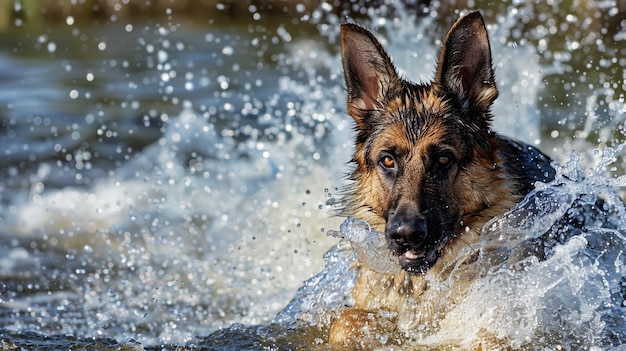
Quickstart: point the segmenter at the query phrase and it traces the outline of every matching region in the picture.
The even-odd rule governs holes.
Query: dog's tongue
[[[405,259],[410,260],[414,260],[419,258],[423,256],[424,255],[419,255],[413,250],[407,250],[403,255]]]

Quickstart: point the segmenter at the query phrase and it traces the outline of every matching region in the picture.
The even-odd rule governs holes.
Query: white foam
[[[485,337],[514,348],[537,347],[563,347],[567,349],[581,345],[604,348],[618,342],[626,333],[624,326],[624,288],[626,259],[623,253],[626,246],[626,206],[617,196],[613,178],[598,174],[598,170],[590,170],[592,177],[578,178],[580,171],[575,155],[566,167],[559,167],[556,181],[550,184],[542,185],[511,211],[490,221],[485,227],[475,249],[480,250],[480,258],[474,264],[456,267],[451,276],[469,271],[479,272],[479,276],[464,299],[455,305],[450,302],[450,311],[433,323],[438,327],[410,331],[408,345],[431,348],[445,346],[465,348],[475,347],[475,341]],[[366,264],[385,268],[391,262],[379,261],[375,257],[388,257],[388,249],[380,244],[380,234],[370,232],[367,225],[359,221],[346,220],[338,234],[349,240],[353,248],[351,257],[343,243],[343,257],[363,259]],[[317,305],[304,302],[318,300],[327,292],[317,286],[313,289],[307,284],[286,311],[299,313],[286,314],[291,318],[317,322],[329,320],[329,309],[320,306],[333,306],[350,300],[350,289],[346,288],[336,295],[336,300]],[[311,281],[328,283],[332,292],[338,280],[350,288],[356,278],[356,270],[333,254],[326,258],[326,270]],[[455,278],[436,287],[445,297],[445,291],[451,290]],[[599,197],[607,200],[602,206],[606,212],[593,209]],[[370,258],[371,253],[362,249],[383,250]],[[614,159],[614,152],[608,152],[605,158]],[[334,272],[334,278],[328,279],[328,272]]]

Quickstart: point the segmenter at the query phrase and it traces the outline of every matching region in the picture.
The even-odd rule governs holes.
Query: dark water
[[[350,286],[348,266],[328,263],[325,283],[308,295],[295,293],[303,281],[324,269],[324,253],[339,240],[326,235],[326,230],[337,230],[343,219],[334,217],[337,189],[351,157],[351,120],[345,115],[337,26],[347,17],[377,30],[405,76],[413,80],[430,80],[442,36],[467,4],[432,4],[418,15],[400,6],[336,6],[325,4],[314,8],[298,8],[289,17],[247,12],[230,14],[218,11],[192,17],[171,13],[154,19],[107,19],[93,22],[66,18],[60,23],[10,25],[0,29],[0,347],[6,349],[324,349],[323,332],[314,327],[294,327],[298,314],[281,315],[282,324],[267,324],[291,302],[294,311],[323,315],[305,298],[333,291],[331,286]],[[561,172],[592,175],[585,184],[540,200],[546,206],[581,193],[606,193],[622,187],[625,167],[622,149],[613,152],[625,140],[626,9],[616,2],[476,3],[488,23],[501,95],[494,107],[495,129],[538,146],[563,164],[575,163]],[[569,341],[550,331],[558,326],[539,313],[554,308],[554,294],[568,290],[577,298],[573,277],[581,272],[565,270],[567,258],[596,255],[576,246],[575,240],[554,258],[509,282],[497,285],[511,271],[501,270],[480,284],[458,313],[476,313],[481,304],[478,293],[494,287],[509,292],[523,290],[520,282],[546,282],[536,278],[546,272],[567,278],[558,289],[524,291],[537,299],[518,300],[509,312],[491,315],[501,327],[501,333],[545,328],[545,346]],[[590,282],[599,282],[599,300],[582,300],[583,324],[564,324],[576,337],[600,348],[626,336],[608,304],[618,304],[619,274],[607,262],[591,257],[597,269],[583,270]],[[506,317],[510,311],[524,311],[544,323],[522,325]],[[505,228],[533,233],[510,218],[501,219]],[[621,240],[610,240],[611,254],[621,253]],[[445,339],[424,337],[426,347],[445,343]],[[590,329],[610,339],[584,339]],[[350,252],[338,254],[334,262],[350,259]],[[611,222],[621,226],[621,211]],[[575,268],[590,261],[576,260]],[[537,333],[523,334],[537,341]],[[554,218],[566,211],[557,207]]]

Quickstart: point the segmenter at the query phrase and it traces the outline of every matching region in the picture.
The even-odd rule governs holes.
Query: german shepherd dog
[[[355,24],[343,24],[341,28],[342,61],[347,91],[347,110],[356,123],[356,136],[350,187],[346,194],[343,214],[367,221],[374,231],[384,233],[389,249],[398,259],[398,273],[380,273],[363,265],[359,266],[358,280],[352,292],[354,304],[338,314],[330,326],[329,343],[357,348],[377,341],[382,336],[372,331],[379,329],[400,331],[396,335],[409,335],[413,331],[436,326],[432,323],[464,296],[478,272],[466,272],[461,276],[450,276],[453,269],[475,260],[479,254],[471,246],[478,241],[482,227],[488,220],[509,210],[529,192],[537,181],[547,182],[553,179],[555,173],[548,157],[532,146],[499,135],[491,130],[491,107],[498,94],[495,81],[487,30],[480,12],[471,12],[457,21],[445,37],[438,61],[435,78],[431,84],[414,84],[400,77],[383,47],[369,31]],[[436,287],[437,283],[454,279],[453,289],[442,294]]]

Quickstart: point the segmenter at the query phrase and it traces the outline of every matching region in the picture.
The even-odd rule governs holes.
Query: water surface
[[[431,4],[416,15],[414,7],[336,7],[326,3],[312,8],[296,7],[289,17],[256,12],[254,7],[233,14],[215,10],[204,17],[170,13],[153,18],[111,18],[95,21],[69,17],[42,25],[16,22],[0,29],[0,326],[4,340],[41,349],[80,347],[100,349],[184,345],[209,348],[208,334],[221,341],[214,348],[229,349],[277,345],[286,349],[320,342],[316,329],[291,334],[268,323],[292,300],[303,281],[324,269],[324,253],[339,240],[324,233],[338,229],[343,219],[334,216],[339,189],[351,155],[351,119],[345,114],[344,93],[338,43],[338,24],[345,20],[358,22],[376,30],[404,76],[415,81],[431,79],[442,36],[464,8],[453,9],[444,4]],[[599,3],[475,3],[483,12],[491,37],[500,95],[494,107],[495,130],[534,144],[563,164],[572,159],[571,150],[577,150],[580,173],[597,174],[599,185],[588,184],[587,193],[623,185],[610,180],[624,173],[623,154],[617,151],[608,166],[597,168],[607,147],[623,144],[626,38],[626,10],[611,1]],[[351,275],[340,276],[341,266],[333,266],[331,281],[348,284]],[[556,264],[541,268],[555,274],[570,274]],[[210,334],[234,323],[242,323],[219,334]],[[469,314],[479,302],[462,306]],[[537,278],[531,274],[518,276],[518,281]],[[609,294],[592,311],[616,296]],[[515,329],[505,322],[503,334]]]

